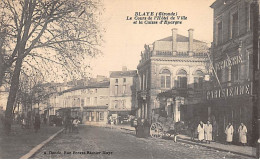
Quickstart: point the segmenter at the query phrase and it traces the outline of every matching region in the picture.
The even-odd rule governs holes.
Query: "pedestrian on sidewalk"
[[[239,136],[239,141],[244,147],[246,145],[247,141],[247,128],[246,127],[242,122],[241,125],[240,125],[238,130]]]
[[[209,145],[211,140],[212,142],[212,126],[209,120],[208,122],[207,120],[207,124],[204,125],[205,135],[205,136],[206,143],[209,143]]]
[[[78,126],[78,125],[80,122],[77,116],[73,121],[73,131],[76,131],[74,132],[79,133]]]
[[[40,128],[40,123],[41,123],[40,119],[40,115],[38,114],[35,115],[34,125],[35,133],[37,133]]]
[[[199,143],[200,141],[202,143],[204,139],[204,124],[201,120],[197,128],[198,136]]]
[[[230,121],[225,130],[226,137],[226,140],[227,144],[231,144],[233,140],[233,137],[234,129],[231,123]]]

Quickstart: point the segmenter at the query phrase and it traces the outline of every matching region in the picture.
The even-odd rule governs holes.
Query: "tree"
[[[0,1],[1,21],[0,31],[5,35],[2,47],[5,52],[0,52],[0,83],[1,86],[5,74],[9,69],[10,73],[10,88],[5,115],[5,128],[7,133],[11,131],[12,112],[19,87],[20,76],[21,72],[28,73],[34,72],[44,76],[59,73],[57,76],[73,77],[84,74],[85,69],[89,68],[89,65],[85,63],[87,59],[94,57],[100,53],[99,47],[102,40],[102,31],[98,24],[98,18],[101,14],[102,4],[97,0],[4,0]]]

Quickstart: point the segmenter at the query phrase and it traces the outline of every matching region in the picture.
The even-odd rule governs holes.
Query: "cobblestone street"
[[[244,156],[238,155],[232,153],[219,151],[200,146],[182,143],[179,142],[175,143],[171,140],[156,139],[148,138],[147,139],[141,138],[136,138],[133,133],[121,130],[97,127],[81,126],[79,134],[73,133],[65,134],[63,133],[58,136],[51,142],[41,149],[33,158],[42,158],[46,159],[51,158],[98,158],[112,158],[116,159],[120,158],[139,159],[145,158],[154,159],[152,158],[159,159],[180,158],[185,159],[202,158],[206,159],[213,158],[221,159],[225,158],[227,159],[234,158],[249,158]]]

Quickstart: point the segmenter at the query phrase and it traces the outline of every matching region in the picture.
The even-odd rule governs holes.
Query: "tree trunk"
[[[6,69],[4,65],[4,62],[2,53],[0,53],[0,88],[2,85],[5,74],[5,71]]]
[[[5,130],[7,134],[9,134],[11,130],[11,127],[13,116],[12,114],[16,97],[17,92],[19,88],[19,84],[20,74],[21,69],[23,60],[22,58],[18,58],[18,60],[16,62],[14,71],[13,75],[11,79],[11,85],[9,94],[6,108],[5,115]]]

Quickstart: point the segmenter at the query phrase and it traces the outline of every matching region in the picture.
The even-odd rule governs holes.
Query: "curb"
[[[250,155],[239,152],[234,151],[230,150],[220,149],[222,148],[217,148],[209,146],[204,145],[199,143],[195,143],[181,138],[177,138],[177,142],[180,141],[180,142],[190,144],[197,145],[208,148],[214,149],[220,151],[228,152],[241,155],[246,156],[252,158],[252,157],[255,158],[255,156],[254,155]]]
[[[51,136],[49,138],[38,145],[36,146],[26,154],[19,158],[22,159],[29,159],[31,157],[45,145],[49,142],[64,130],[64,128],[63,128]]]

